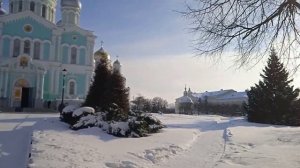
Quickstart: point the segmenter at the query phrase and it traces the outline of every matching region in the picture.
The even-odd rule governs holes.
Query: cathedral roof
[[[2,0],[0,0],[0,15],[4,15],[8,13],[2,8]]]
[[[61,0],[61,7],[73,7],[81,9],[82,6],[80,0]]]
[[[0,9],[0,15],[4,15],[7,14],[5,10],[1,8]]]

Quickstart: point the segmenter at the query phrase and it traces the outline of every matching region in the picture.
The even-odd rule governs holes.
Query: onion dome
[[[81,0],[61,0],[61,7],[70,7],[77,8],[81,9],[82,5],[80,1]]]
[[[116,61],[115,60],[113,64],[116,65],[121,65],[118,59]]]
[[[116,71],[121,72],[121,65],[118,59],[115,61],[114,60],[113,66],[113,70]]]
[[[94,57],[96,61],[97,62],[101,60],[110,60],[110,55],[104,50],[103,45],[101,48],[94,53]]]

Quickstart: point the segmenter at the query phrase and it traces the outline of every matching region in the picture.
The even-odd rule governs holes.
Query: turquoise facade
[[[86,46],[87,44],[87,38],[79,33],[77,32],[70,32],[68,33],[64,33],[62,36],[62,44],[76,45],[79,46]]]
[[[43,55],[43,60],[45,61],[49,61],[50,53],[50,44],[48,43],[44,43],[44,48],[43,52],[44,50]]]
[[[3,47],[2,52],[3,50],[3,55],[4,59],[10,58],[8,57],[11,55],[10,52],[10,45],[11,47],[10,43],[10,39],[8,38],[3,38]]]
[[[17,36],[23,38],[39,39],[44,40],[51,40],[52,36],[52,32],[51,28],[45,26],[40,23],[32,18],[28,17],[24,18],[22,18],[4,23],[3,31],[2,34],[4,35]],[[30,25],[33,27],[32,32],[30,32],[26,33],[24,30],[24,26],[26,25]]]
[[[83,100],[88,92],[89,85],[94,69],[94,59],[93,54],[95,37],[91,32],[79,27],[78,21],[81,8],[74,6],[68,6],[61,8],[62,20],[55,23],[55,16],[56,0],[36,1],[36,11],[31,10],[27,0],[22,0],[25,7],[18,11],[17,5],[19,1],[7,0],[13,3],[17,2],[12,10],[5,10],[11,13],[0,15],[0,108],[2,104],[1,100],[5,100],[7,106],[16,107],[42,107],[45,101],[55,101],[60,102],[62,96],[63,80],[65,80],[65,100]],[[46,5],[46,15],[40,12],[42,5]],[[74,15],[70,15],[64,16],[66,8],[69,12],[74,12]],[[64,78],[61,71],[67,69],[67,73]],[[67,18],[72,16],[77,18]]]

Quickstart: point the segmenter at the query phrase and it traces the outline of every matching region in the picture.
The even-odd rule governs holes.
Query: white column
[[[37,74],[36,88],[36,99],[37,99],[41,98],[39,97],[40,83],[40,76],[41,75]]]
[[[0,97],[3,97],[4,88],[3,87],[3,76],[4,74],[2,70],[0,68]],[[3,89],[3,93],[2,91]]]
[[[40,89],[41,87],[41,93],[40,98],[43,99],[44,89],[44,80],[45,74],[43,73],[39,76],[41,76],[41,84]]]
[[[61,36],[58,36],[58,44],[55,46],[57,46],[57,50],[56,61],[58,61],[62,63],[62,55],[61,48],[62,50],[61,41]]]
[[[51,61],[55,61],[55,52],[56,40],[56,36],[54,35],[53,34],[52,39],[50,46],[49,60]]]
[[[3,39],[1,35],[0,38],[0,58],[3,57],[3,49],[2,51]],[[4,24],[0,23],[0,34],[2,34],[3,25]],[[0,61],[1,63],[1,59]]]
[[[49,71],[49,74],[50,78],[49,76],[50,87],[50,91],[51,93],[55,93],[55,80],[54,71],[52,67],[51,67]]]
[[[4,71],[5,76],[5,80],[4,93],[4,97],[8,97],[7,93],[8,91],[7,92],[8,88],[8,71]]]
[[[90,79],[90,74],[87,70],[85,76],[86,74],[86,86],[85,93],[83,94],[87,95],[89,89]]]
[[[58,88],[59,90],[59,73],[60,75],[59,71],[55,70],[55,93],[58,94],[59,93]]]

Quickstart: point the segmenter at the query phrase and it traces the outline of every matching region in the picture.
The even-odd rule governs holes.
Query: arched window
[[[16,57],[20,55],[20,51],[21,41],[19,39],[15,39],[13,43],[13,57]]]
[[[42,5],[42,17],[45,18],[46,18],[46,5]]]
[[[33,59],[35,59],[39,60],[40,58],[40,50],[41,46],[40,48],[41,44],[41,43],[36,41],[35,43],[34,41],[34,48]]]
[[[70,81],[69,84],[69,95],[75,95],[75,82],[74,81]]]
[[[77,64],[77,48],[73,47],[71,49],[71,64]]]
[[[35,2],[31,1],[33,2],[30,2],[30,11],[34,12],[35,10]]]
[[[26,54],[30,55],[30,51],[31,45],[29,40],[25,40],[24,43],[24,48],[23,53]]]
[[[23,2],[20,0],[19,2],[19,6],[18,10],[20,13],[23,9]]]
[[[10,10],[9,8],[11,14],[12,12],[13,14],[13,8],[14,6],[12,1],[10,4]]]

